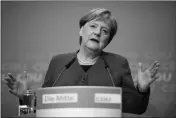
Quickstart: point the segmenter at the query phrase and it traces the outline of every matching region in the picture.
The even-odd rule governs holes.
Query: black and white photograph
[[[1,1],[1,118],[12,117],[20,118],[29,117],[87,117],[93,118],[124,117],[172,117],[176,116],[176,54],[176,1],[69,1]]]

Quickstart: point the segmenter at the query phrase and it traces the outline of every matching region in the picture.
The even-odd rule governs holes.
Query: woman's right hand
[[[25,90],[29,89],[28,88],[27,83],[27,79],[22,79],[24,80],[20,79],[16,79],[10,72],[9,74],[8,72],[7,77],[5,77],[5,79],[7,83],[6,83],[9,88],[9,92],[20,98],[22,98],[24,94]],[[26,76],[27,78],[26,72],[24,72],[24,78]]]

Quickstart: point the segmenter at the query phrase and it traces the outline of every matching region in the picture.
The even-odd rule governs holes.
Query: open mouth
[[[96,39],[92,38],[90,40],[95,42],[98,43],[100,42]]]

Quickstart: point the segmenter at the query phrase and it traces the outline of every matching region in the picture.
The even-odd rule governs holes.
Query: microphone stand
[[[105,59],[102,57],[105,65],[105,67],[109,75],[113,86],[115,87],[115,85],[112,75],[111,75],[109,67]]]

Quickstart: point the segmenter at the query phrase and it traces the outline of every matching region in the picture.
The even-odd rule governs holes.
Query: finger
[[[154,68],[151,73],[152,77],[151,75],[152,79],[157,73],[159,69],[158,65],[157,67]]]
[[[143,66],[141,62],[138,63],[139,66],[138,71],[142,72],[143,70]]]
[[[19,96],[16,94],[18,93],[13,90],[9,89],[9,92],[14,95],[17,96]]]
[[[157,75],[154,77],[153,77],[149,83],[149,85],[153,83],[153,82],[161,76]]]
[[[156,76],[155,75],[159,68],[160,64],[158,63],[150,70],[152,71],[150,71],[152,76]]]
[[[152,70],[156,65],[158,62],[159,61],[155,61],[154,64],[153,62],[149,68],[150,71],[152,71]]]
[[[160,65],[160,63],[158,61],[153,68],[154,69],[159,67]]]
[[[9,78],[11,78],[14,83],[16,80],[16,78],[11,75],[13,74],[9,73],[8,74]]]
[[[7,82],[8,83],[13,84],[13,82],[9,77],[5,77],[5,79]]]
[[[6,83],[7,85],[10,89],[14,89],[12,84],[8,83]]]
[[[23,75],[25,80],[27,80],[28,79],[27,74],[26,70],[25,72],[24,70]]]

